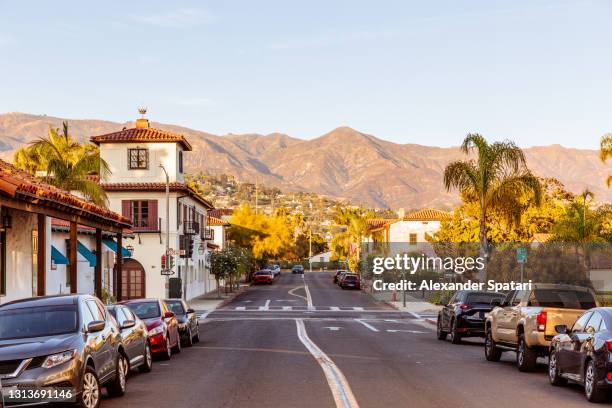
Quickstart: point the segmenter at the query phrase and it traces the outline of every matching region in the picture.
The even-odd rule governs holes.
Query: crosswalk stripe
[[[290,306],[284,306],[283,305],[282,310],[292,310],[292,307]]]
[[[238,307],[236,307],[235,310],[246,310],[246,307],[242,306]]]
[[[330,309],[330,310],[335,311],[339,311],[340,309],[340,308],[335,306],[331,306]]]
[[[359,311],[363,311],[364,310],[363,307],[353,307],[353,310]]]

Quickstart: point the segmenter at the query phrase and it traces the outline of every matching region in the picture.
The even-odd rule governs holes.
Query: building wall
[[[218,249],[224,249],[226,244],[225,233],[225,227],[223,226],[218,225],[216,226],[212,226],[211,228],[214,232],[214,238],[212,242],[220,248]]]
[[[417,242],[427,242],[425,234],[433,235],[440,229],[441,221],[399,221],[390,225],[390,242],[410,242],[410,234],[417,234]]]
[[[597,269],[590,271],[590,278],[593,284],[593,286],[596,292],[612,292],[612,269]]]
[[[170,182],[184,182],[184,175],[178,172],[178,160],[179,152],[183,150],[179,144],[175,143],[102,143],[100,146],[100,153],[102,158],[107,162],[112,173],[104,182],[108,183],[153,182],[165,182],[165,172],[158,166],[162,163],[168,172]],[[148,169],[136,170],[130,170],[128,166],[128,149],[138,147],[149,149],[149,164]]]

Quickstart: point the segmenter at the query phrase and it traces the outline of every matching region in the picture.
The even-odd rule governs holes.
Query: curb
[[[230,303],[237,297],[246,291],[250,286],[250,285],[246,286],[241,286],[241,287],[238,291],[231,295],[218,305],[213,310],[224,307],[225,306]]]
[[[425,321],[426,322],[433,325],[437,325],[437,321],[431,318],[426,318]]]

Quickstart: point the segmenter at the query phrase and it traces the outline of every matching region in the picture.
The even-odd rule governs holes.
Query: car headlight
[[[47,356],[41,366],[45,368],[51,368],[69,361],[73,359],[76,354],[76,350],[71,350],[63,352]]]
[[[149,336],[152,336],[163,333],[164,332],[164,328],[160,325],[148,331]]]

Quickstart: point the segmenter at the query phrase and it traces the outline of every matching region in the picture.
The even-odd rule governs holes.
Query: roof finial
[[[141,118],[145,118],[144,117],[147,111],[147,107],[143,105],[142,105],[138,107],[138,110],[141,116]]]

